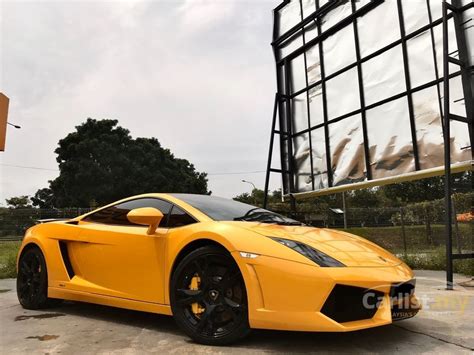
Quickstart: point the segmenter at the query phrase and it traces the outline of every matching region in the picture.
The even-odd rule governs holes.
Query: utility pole
[[[250,181],[244,180],[243,178],[242,182],[250,184],[253,186],[253,190],[252,189],[251,195],[253,195],[253,191],[258,190],[257,189],[254,183]],[[255,206],[256,204],[257,206],[257,201],[255,196],[253,196]]]
[[[346,229],[348,228],[347,223],[347,214],[346,207],[345,192],[342,192],[342,196],[343,210],[344,225],[344,229]]]

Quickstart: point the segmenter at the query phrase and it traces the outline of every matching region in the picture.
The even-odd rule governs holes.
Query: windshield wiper
[[[281,221],[269,220],[264,219],[262,220],[253,220],[251,221],[262,223],[274,224],[288,226],[304,226],[304,224],[300,222]],[[247,221],[249,221],[248,219]]]
[[[274,222],[280,225],[295,226],[302,226],[306,225],[304,223],[295,221],[296,222],[285,221],[281,221],[283,222]]]
[[[262,222],[260,223],[272,223],[280,225],[286,225],[291,226],[291,225],[295,226],[304,225],[303,223],[296,221],[286,220],[281,216],[272,212],[268,211],[262,209],[262,212],[252,213],[256,210],[261,208],[256,208],[249,211],[243,216],[234,218],[235,221]]]
[[[276,215],[268,211],[262,210],[262,212],[255,213],[255,211],[260,209],[262,208],[257,207],[248,211],[246,214],[240,217],[236,217],[235,216],[234,221],[253,221],[257,220],[262,216],[273,216]]]

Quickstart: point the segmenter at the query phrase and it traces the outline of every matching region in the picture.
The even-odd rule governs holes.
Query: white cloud
[[[236,8],[236,1],[220,0],[184,0],[179,8],[180,20],[182,27],[186,32],[191,33],[208,30],[221,24],[224,24],[233,14]]]
[[[1,90],[11,98],[10,120],[22,125],[22,130],[8,131],[6,152],[0,154],[0,163],[56,168],[54,150],[58,141],[87,118],[115,118],[135,136],[155,137],[179,157],[189,159],[199,170],[211,173],[265,170],[273,96],[275,89],[274,66],[271,48],[271,8],[279,2],[206,1],[190,2],[163,1],[155,2],[54,2],[3,2],[2,7]],[[7,197],[23,194],[33,194],[39,188],[47,186],[47,180],[55,177],[56,173],[0,166],[0,203]],[[210,176],[209,188],[216,194],[230,197],[249,188],[240,181],[244,177],[263,187],[264,174]]]

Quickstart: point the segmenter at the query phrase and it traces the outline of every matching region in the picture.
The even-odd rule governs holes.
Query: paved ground
[[[443,284],[444,274],[440,272],[425,272],[417,272],[417,294],[424,304],[424,310],[415,318],[379,328],[351,333],[308,333],[265,331],[254,331],[249,338],[232,347],[211,347],[194,344],[177,329],[171,317],[162,316],[78,303],[66,303],[58,308],[45,311],[27,311],[22,309],[18,303],[14,292],[15,280],[0,280],[0,354],[28,353],[32,354],[75,353],[87,353],[128,354],[152,352],[167,353],[251,353],[274,352],[294,353],[301,352],[404,353],[473,353],[474,349],[474,285],[466,287],[457,286],[455,291],[446,291]],[[458,276],[455,281],[462,282],[467,280]]]

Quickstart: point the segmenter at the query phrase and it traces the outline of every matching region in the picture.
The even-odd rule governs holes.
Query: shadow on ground
[[[239,343],[235,344],[230,348],[214,348],[214,350],[226,352],[230,350],[237,353],[239,349],[247,351],[251,350],[259,352],[315,352],[326,351],[343,352],[364,351],[371,352],[386,349],[397,351],[402,350],[408,346],[414,351],[435,351],[443,341],[402,327],[402,322],[394,325],[347,333],[318,333],[260,330],[253,330],[249,337]],[[194,345],[177,327],[172,317],[91,304],[75,302],[65,302],[61,306],[48,310],[58,316],[71,315],[139,328],[148,330],[181,338],[183,342]],[[213,348],[206,347],[207,352]]]

